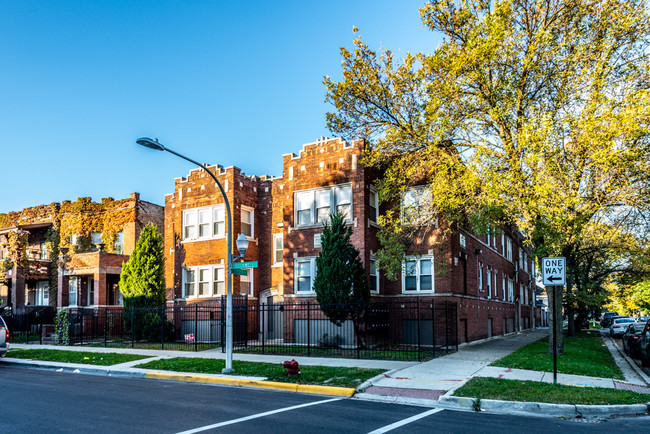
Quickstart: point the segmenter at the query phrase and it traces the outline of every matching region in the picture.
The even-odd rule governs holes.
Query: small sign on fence
[[[185,334],[184,336],[186,344],[187,343],[195,343],[194,334]]]

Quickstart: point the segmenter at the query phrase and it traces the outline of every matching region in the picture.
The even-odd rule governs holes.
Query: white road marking
[[[434,409],[421,413],[386,426],[373,431],[367,434],[382,434],[400,427],[420,419],[436,413],[445,410],[441,408],[437,408],[439,409]]]
[[[335,398],[331,399],[292,406],[269,411],[244,417],[218,423],[197,428],[177,433],[178,434],[189,434],[196,433],[233,424],[267,416],[297,409],[341,400],[344,398]]]

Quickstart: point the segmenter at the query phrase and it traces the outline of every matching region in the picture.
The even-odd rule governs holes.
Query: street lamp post
[[[225,369],[221,372],[226,373],[233,372],[232,364],[233,350],[233,327],[232,304],[232,268],[233,260],[242,258],[248,246],[248,241],[242,233],[237,241],[237,246],[240,251],[241,255],[234,259],[232,252],[232,243],[233,239],[232,228],[232,217],[229,200],[224,189],[218,179],[207,167],[207,166],[174,151],[160,144],[157,139],[152,139],[144,137],[136,140],[137,144],[151,149],[169,152],[204,169],[214,180],[221,192],[224,199],[226,211],[228,232],[227,233],[227,264],[228,268],[227,277],[227,298],[226,321],[226,360]],[[242,235],[246,243],[241,242]]]

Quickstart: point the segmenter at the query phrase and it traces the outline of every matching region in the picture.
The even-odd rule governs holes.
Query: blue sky
[[[303,144],[333,134],[326,130],[325,113],[332,108],[324,102],[323,76],[341,77],[340,46],[352,46],[352,27],[357,25],[365,42],[375,49],[386,48],[399,53],[433,51],[439,39],[422,25],[418,11],[425,1],[397,0],[305,2],[301,1],[49,1],[7,0],[0,3],[0,144],[3,178],[0,213],[85,196],[122,198],[136,190],[144,200],[164,205],[164,195],[173,191],[173,178],[187,175],[192,165],[169,154],[151,151],[134,144],[140,136],[156,137],[168,147],[204,163],[238,166],[249,175],[281,175],[283,153],[298,152]]]

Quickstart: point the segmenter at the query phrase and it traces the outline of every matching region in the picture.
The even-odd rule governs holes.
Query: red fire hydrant
[[[290,361],[286,361],[283,363],[283,367],[284,367],[288,376],[291,376],[300,374],[300,370],[298,362],[293,359]]]

